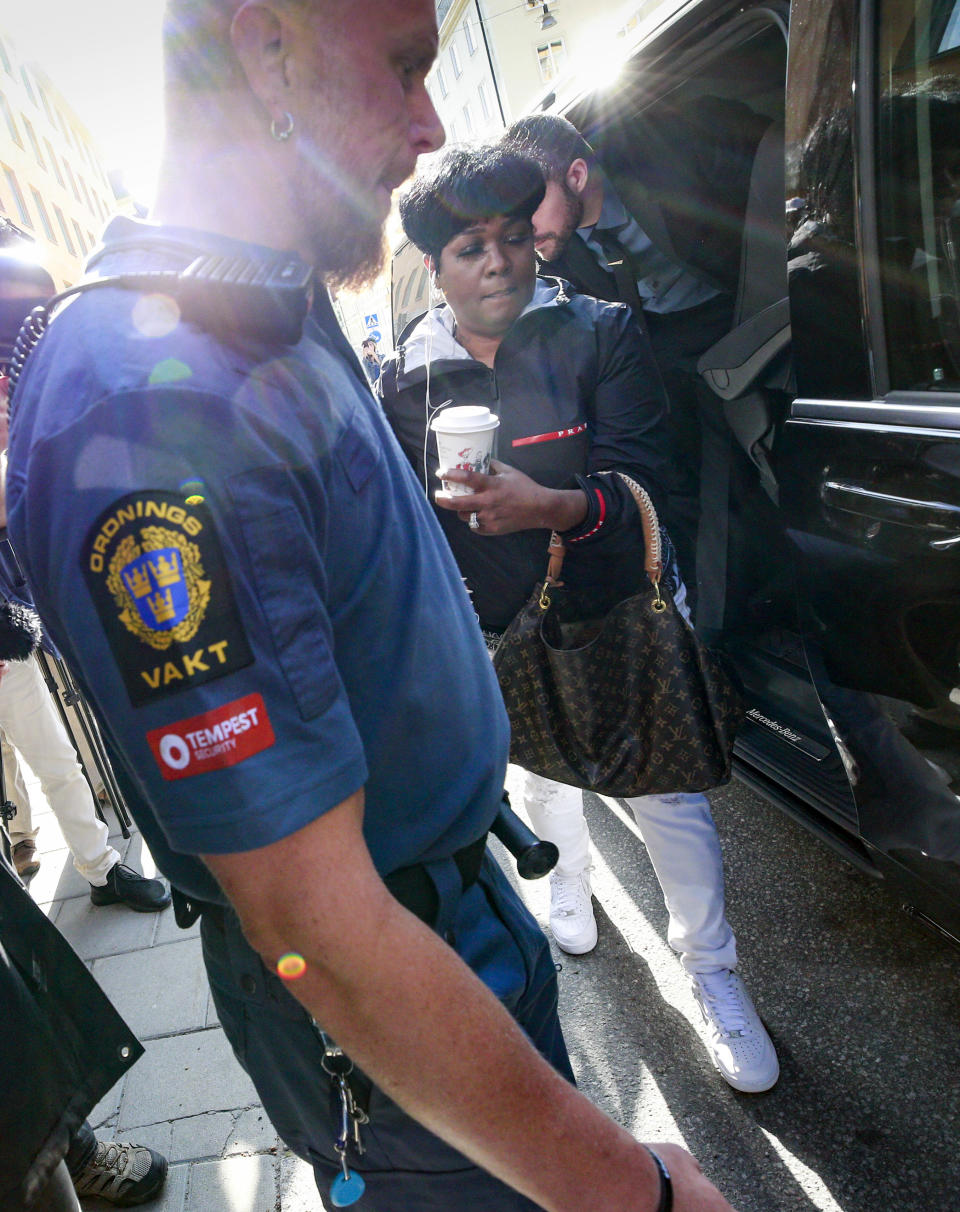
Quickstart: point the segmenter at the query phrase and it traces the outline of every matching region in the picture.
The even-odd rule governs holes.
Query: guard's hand
[[[673,1212],[734,1212],[733,1208],[713,1185],[702,1174],[699,1164],[693,1156],[679,1145],[662,1142],[649,1142],[649,1146],[660,1156],[671,1176],[673,1192]]]
[[[497,460],[491,460],[489,474],[460,470],[451,470],[443,473],[442,479],[469,487],[470,496],[453,496],[440,489],[435,495],[436,505],[456,513],[461,520],[477,533],[489,536],[506,534],[529,529],[565,530],[577,523],[576,511],[582,517],[585,507],[585,500],[579,490],[571,491],[551,489],[541,485],[519,470]]]

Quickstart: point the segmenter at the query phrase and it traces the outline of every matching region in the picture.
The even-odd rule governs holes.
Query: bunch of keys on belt
[[[342,1171],[333,1181],[330,1192],[332,1205],[337,1208],[347,1207],[357,1202],[364,1193],[366,1184],[363,1178],[348,1166],[346,1155],[350,1139],[361,1156],[364,1150],[360,1134],[361,1125],[369,1122],[369,1117],[357,1104],[346,1079],[354,1068],[353,1063],[325,1034],[321,1033],[325,1049],[320,1065],[335,1082],[340,1102],[340,1132],[334,1143],[334,1148],[339,1158]]]

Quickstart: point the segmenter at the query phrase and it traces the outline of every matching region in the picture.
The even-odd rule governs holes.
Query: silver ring
[[[480,526],[480,522],[478,517],[478,513],[475,511],[470,514],[468,522],[469,527],[474,530],[479,530]]]

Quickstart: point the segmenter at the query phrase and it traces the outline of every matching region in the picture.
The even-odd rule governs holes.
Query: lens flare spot
[[[151,385],[163,384],[183,380],[192,376],[192,370],[188,365],[175,358],[167,358],[157,363],[152,370],[148,380]]]
[[[166,336],[175,329],[180,319],[180,309],[175,299],[167,294],[153,293],[140,296],[134,305],[132,313],[132,320],[135,328],[143,337],[154,338]]]
[[[183,496],[186,504],[194,506],[202,504],[205,500],[205,485],[202,480],[191,479],[183,481],[179,484],[178,489]]]
[[[280,958],[277,963],[277,973],[283,980],[295,980],[303,976],[307,968],[306,962],[302,956],[297,953],[287,953]]]

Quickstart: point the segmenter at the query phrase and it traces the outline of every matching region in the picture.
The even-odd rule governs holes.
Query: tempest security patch
[[[233,701],[207,712],[148,732],[147,739],[164,779],[175,780],[234,765],[272,746],[275,738],[262,696],[255,693]]]
[[[201,501],[188,504],[176,493],[148,491],[125,495],[101,514],[84,541],[81,557],[83,573],[134,707],[207,682],[250,664],[253,659],[234,598],[229,575],[209,508]]]

